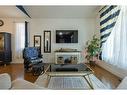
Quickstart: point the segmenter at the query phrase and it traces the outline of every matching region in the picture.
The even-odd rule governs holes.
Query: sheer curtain
[[[121,9],[121,10],[115,25],[109,37],[105,43],[104,44],[102,48],[102,59],[108,63],[116,66],[120,68],[126,69],[127,67],[127,8],[126,6],[122,6]]]
[[[22,57],[22,52],[25,46],[25,23],[15,23],[16,28],[15,39],[15,58],[17,59],[21,59]]]

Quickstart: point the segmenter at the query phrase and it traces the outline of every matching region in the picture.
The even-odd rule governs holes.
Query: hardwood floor
[[[26,73],[24,72],[24,68],[23,64],[19,63],[21,64],[15,64],[5,65],[7,66],[1,65],[0,68],[0,73],[9,73],[11,75],[11,79],[14,80],[17,78],[19,78],[27,80],[31,82],[35,82],[35,80],[39,77],[37,76],[33,76],[32,73]]]
[[[115,89],[119,84],[121,81],[119,80],[122,80],[118,77],[114,75],[108,71],[102,68],[97,65],[94,66],[96,67],[91,67],[94,72],[94,73],[96,76],[98,78],[107,86],[110,88],[111,88]]]
[[[17,78],[21,78],[27,80],[31,82],[35,82],[35,81],[38,77],[39,76],[34,76],[30,73],[25,73],[24,70],[23,64],[12,64],[8,65],[4,66],[5,65],[0,66],[0,74],[3,73],[9,73],[11,76],[12,80],[15,80]],[[93,70],[96,76],[106,85],[114,89],[115,88],[117,87],[120,82],[120,80],[119,82],[120,78],[114,75],[102,68],[96,65],[95,67],[91,67]]]

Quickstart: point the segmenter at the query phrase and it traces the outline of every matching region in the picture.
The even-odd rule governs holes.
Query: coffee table
[[[50,64],[50,71],[53,72],[59,72],[64,71],[62,72],[67,72],[71,71],[75,72],[79,71],[77,72],[82,71],[91,71],[91,69],[86,65],[82,63],[78,64]]]
[[[48,88],[52,89],[56,89],[54,88],[59,89],[57,88],[62,89],[70,89],[68,88],[72,89],[71,88],[77,89],[81,88],[80,89],[86,88],[84,89],[89,88],[93,89],[93,86],[91,81],[89,75],[93,73],[92,69],[88,67],[84,64],[50,64],[50,72],[47,72],[47,74],[50,78],[49,85],[48,83]],[[84,77],[86,76],[89,78]],[[86,85],[88,86],[85,86]]]

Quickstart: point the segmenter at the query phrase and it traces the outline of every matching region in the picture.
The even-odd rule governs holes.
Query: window
[[[126,6],[122,6],[121,9],[121,10],[115,25],[110,35],[107,40],[104,44],[102,52],[102,59],[108,63],[109,63],[116,66],[120,68],[126,69],[127,68],[127,64],[126,59],[127,61],[127,54],[126,56],[127,52],[127,15],[126,17],[127,12],[127,8]]]
[[[18,58],[22,58],[22,50],[24,49],[25,45],[25,23],[15,23],[16,30],[15,37],[15,57]]]

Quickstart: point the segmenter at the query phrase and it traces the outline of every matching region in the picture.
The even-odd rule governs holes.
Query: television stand
[[[58,64],[76,64],[81,63],[81,59],[80,61],[81,55],[81,51],[55,51],[55,63]]]

